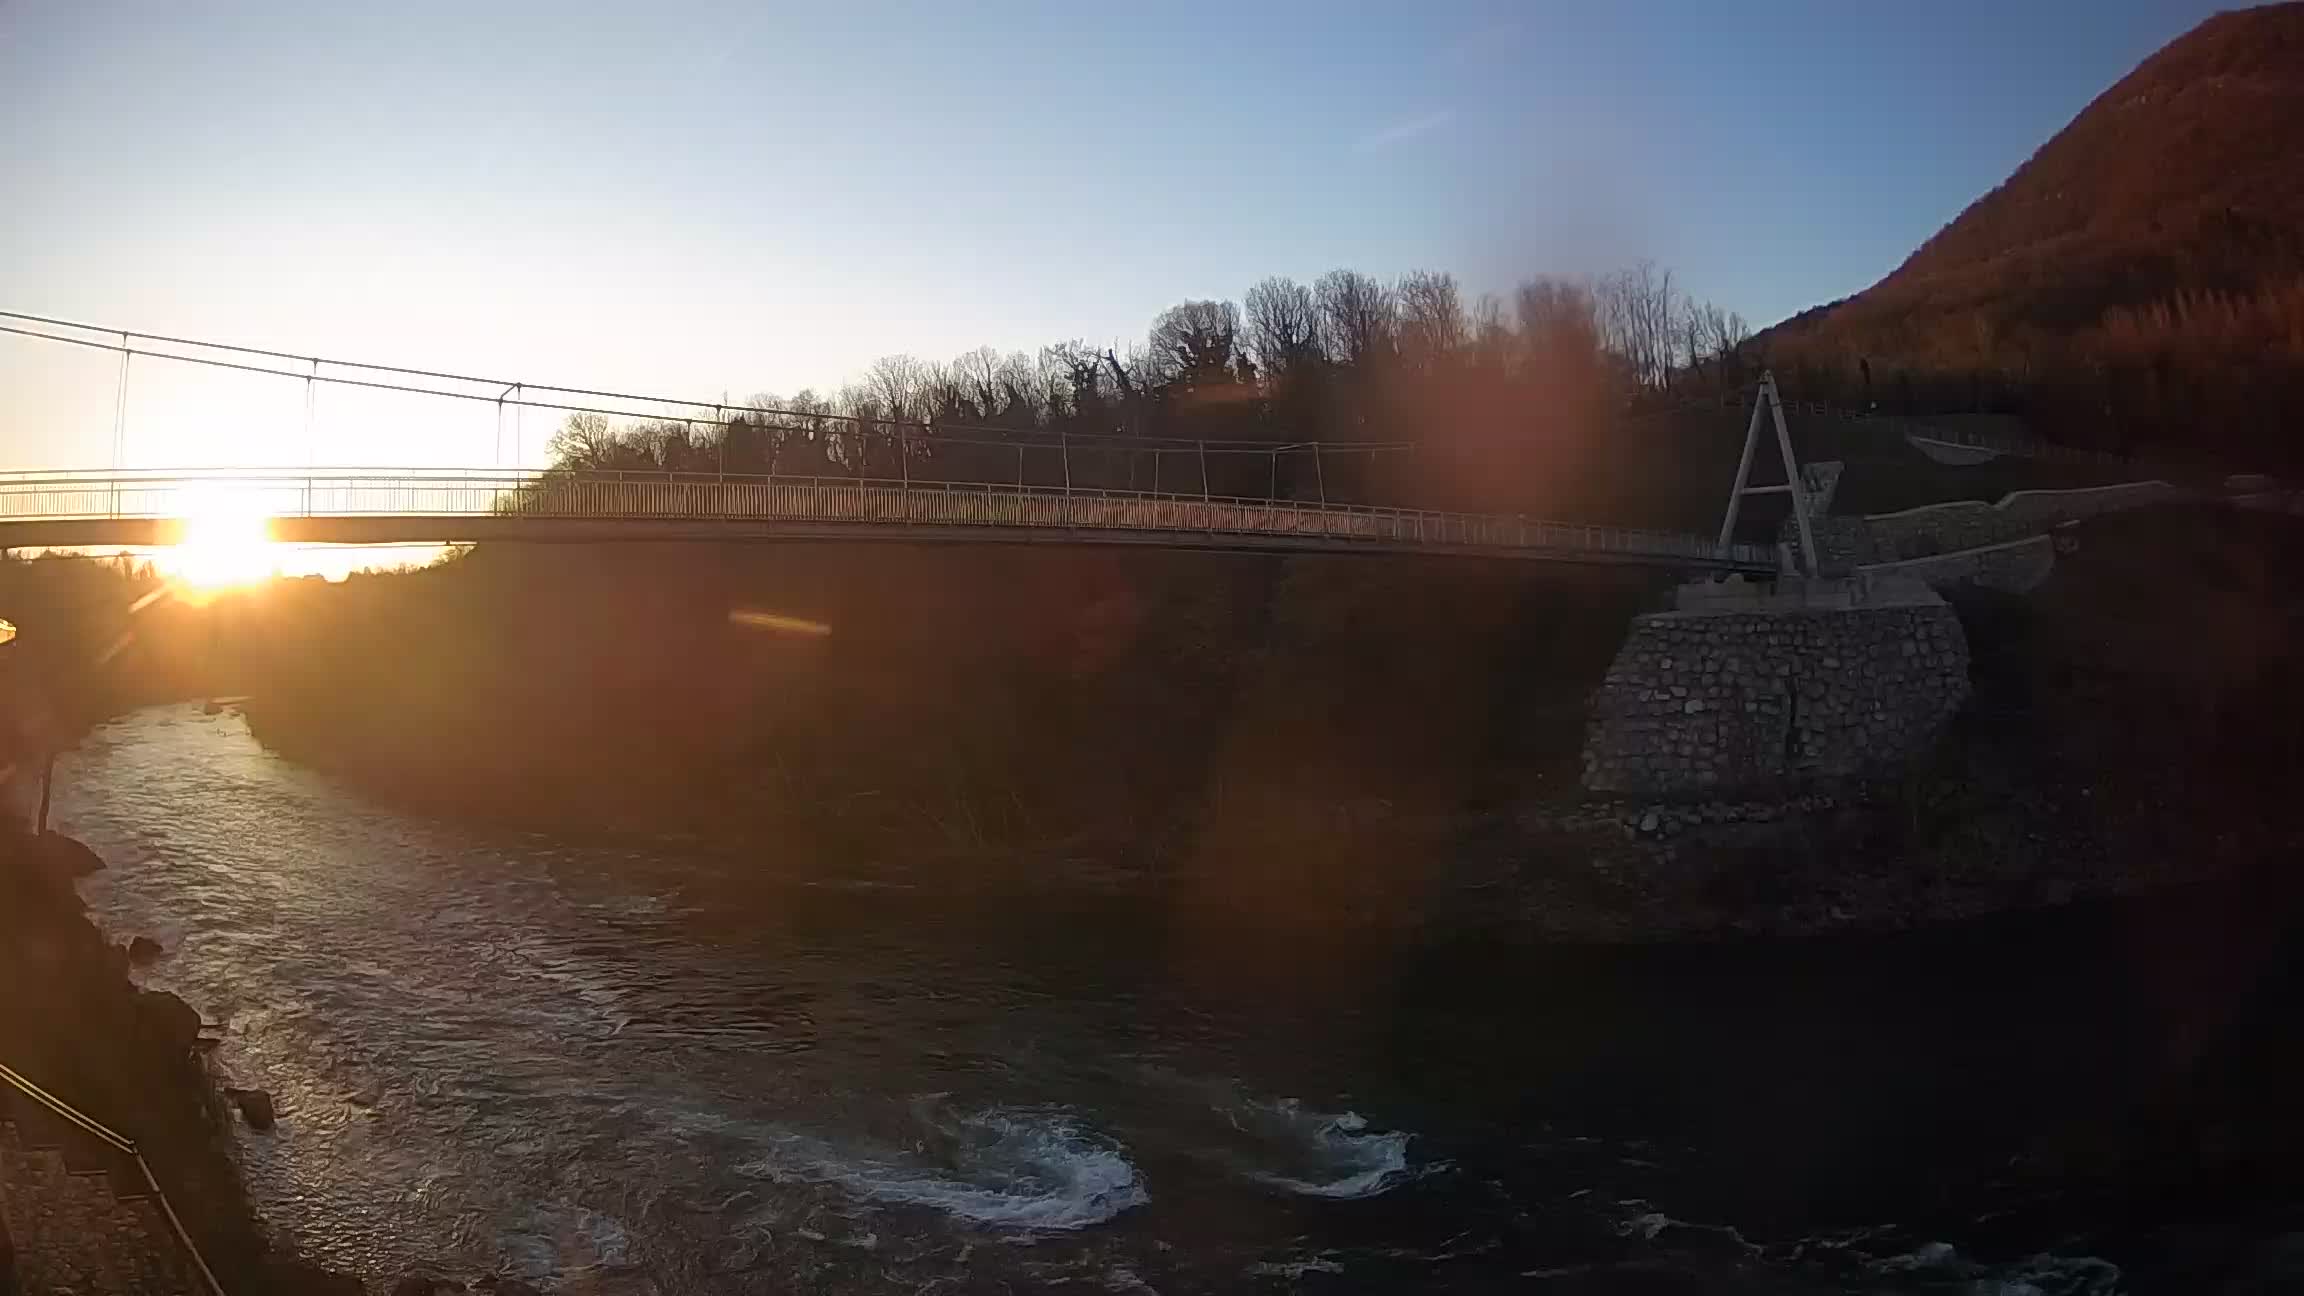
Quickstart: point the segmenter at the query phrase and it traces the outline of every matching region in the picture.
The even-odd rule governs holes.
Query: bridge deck
[[[1706,537],[1486,515],[1315,502],[969,483],[829,478],[745,478],[687,474],[478,473],[416,470],[355,470],[308,474],[248,473],[20,474],[0,477],[0,547],[167,544],[182,536],[185,518],[265,515],[276,540],[321,543],[734,540],[1046,543],[1297,552],[1418,553],[1758,572],[1775,571],[1779,556],[1767,545],[1718,545]]]

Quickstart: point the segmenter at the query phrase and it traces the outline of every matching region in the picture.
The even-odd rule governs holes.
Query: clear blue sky
[[[1134,339],[1160,308],[1191,296],[1237,297],[1262,275],[1449,268],[1477,291],[1535,271],[1592,271],[1647,255],[1756,325],[1864,287],[2009,171],[2109,83],[2216,7],[2176,0],[1545,3],[918,4],[616,3],[0,0],[0,306],[143,329],[564,382],[742,394],[836,385],[879,354]],[[0,428],[0,458],[24,462],[23,429]]]

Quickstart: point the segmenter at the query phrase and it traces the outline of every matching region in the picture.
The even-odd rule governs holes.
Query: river
[[[488,830],[397,813],[260,748],[237,716],[170,705],[104,725],[58,766],[57,821],[111,862],[82,889],[112,936],[154,934],[169,952],[142,976],[226,1024],[218,1062],[280,1102],[278,1132],[238,1136],[260,1215],[310,1257],[382,1282],[413,1267],[517,1271],[576,1291],[676,1293],[1031,1290],[1524,1290],[1537,1278],[1561,1290],[2121,1290],[2118,1264],[2069,1239],[2001,1239],[1997,1254],[1937,1223],[1981,1213],[1977,1184],[2033,1129],[2131,1068],[2143,1034],[2115,935],[1986,924],[1924,935],[1623,951],[1547,948],[1498,932],[1307,921],[1083,864],[1040,882],[889,861],[834,868],[762,842],[737,853],[686,842],[604,845]]]

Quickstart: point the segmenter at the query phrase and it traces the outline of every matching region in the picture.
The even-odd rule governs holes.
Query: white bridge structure
[[[874,439],[890,453],[855,455],[857,475],[414,467],[47,470],[0,472],[0,548],[170,545],[202,516],[262,516],[273,541],[325,544],[726,540],[1107,545],[1242,551],[1449,555],[1657,567],[1692,572],[1779,572],[1787,560],[1780,548],[1701,536],[1486,514],[1389,507],[1328,499],[1328,463],[1386,448],[1353,443],[1254,444],[1072,436],[852,419],[511,382],[156,337],[0,311],[0,333],[117,357],[113,458],[122,457],[135,363],[193,366],[302,384],[307,437],[313,436],[314,393],[326,386],[374,390],[496,406],[500,431],[505,412],[532,409],[675,421],[726,433],[744,417],[808,418],[857,446]],[[1210,461],[1270,460],[1265,496],[1212,493]],[[1151,455],[1154,489],[1094,484],[1116,455]],[[1013,458],[1012,480],[952,480],[954,462],[1001,465]],[[1191,460],[1195,490],[1157,489],[1160,461]],[[1310,465],[1310,481],[1281,490],[1282,458]]]
[[[1686,570],[1775,571],[1781,559],[1775,546],[1725,543],[1694,535],[1551,522],[1529,518],[1288,500],[1230,498],[1143,491],[855,478],[375,469],[331,472],[29,473],[0,476],[0,548],[165,545],[182,538],[187,522],[219,511],[266,517],[274,541],[335,544],[524,541],[767,540],[1050,543],[1254,551],[1445,554],[1660,566]]]

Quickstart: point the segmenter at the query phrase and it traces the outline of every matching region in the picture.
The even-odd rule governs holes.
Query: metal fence
[[[1779,557],[1770,545],[1718,544],[1706,537],[1496,515],[1211,495],[898,479],[605,472],[540,472],[360,469],[308,474],[261,472],[0,473],[0,520],[119,519],[245,517],[477,517],[604,520],[621,519],[837,524],[857,526],[1115,531],[1235,537],[1297,537],[1332,543],[1339,551],[1358,546],[1423,547],[1674,562],[1710,567],[1773,570]]]

